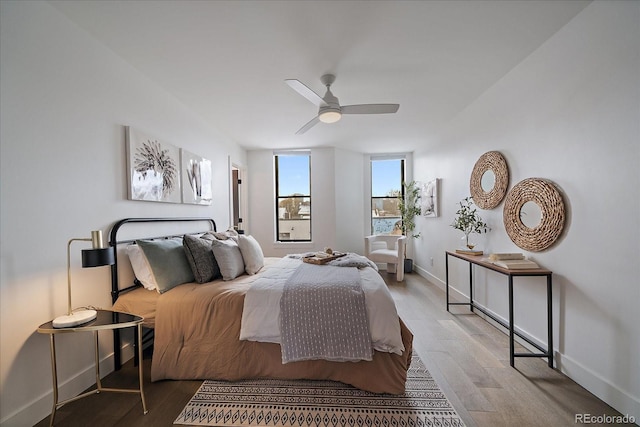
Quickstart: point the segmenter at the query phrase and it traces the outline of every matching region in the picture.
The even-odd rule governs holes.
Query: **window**
[[[403,195],[403,188],[402,184],[404,180],[405,168],[405,160],[402,158],[387,158],[383,159],[371,159],[371,234],[383,234],[392,233],[400,227],[401,215],[399,209],[399,201],[398,196]]]
[[[276,199],[276,214],[277,218],[276,229],[277,241],[289,242],[294,241],[311,241],[311,207],[310,156],[309,152],[295,152],[275,155]]]

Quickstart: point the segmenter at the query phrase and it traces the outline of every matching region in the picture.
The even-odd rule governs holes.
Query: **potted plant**
[[[421,214],[420,200],[421,196],[420,189],[416,181],[412,181],[408,183],[403,182],[404,192],[404,198],[401,193],[398,196],[399,201],[398,206],[401,216],[401,221],[400,225],[402,233],[408,237],[416,238],[420,237],[421,233],[414,233],[415,225],[415,216]],[[406,247],[405,250],[405,254],[404,267],[405,273],[410,273],[413,269],[413,259],[406,257]]]
[[[475,233],[485,233],[491,230],[478,214],[472,199],[471,197],[467,197],[459,202],[460,207],[457,211],[455,220],[451,225],[452,227],[461,231],[464,233],[465,247],[472,251],[475,246],[476,245],[469,241],[469,235]]]

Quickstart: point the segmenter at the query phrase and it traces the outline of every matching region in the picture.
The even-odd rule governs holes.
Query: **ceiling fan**
[[[331,84],[335,81],[335,75],[329,74],[324,74],[320,80],[327,89],[324,97],[321,97],[297,79],[290,79],[284,80],[288,85],[319,108],[318,115],[297,131],[296,134],[303,134],[320,121],[324,123],[334,123],[341,119],[343,114],[378,114],[395,113],[399,108],[399,104],[364,104],[340,106],[338,98],[333,95],[330,89]]]

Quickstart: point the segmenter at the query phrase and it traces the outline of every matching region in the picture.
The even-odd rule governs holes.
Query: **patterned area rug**
[[[366,392],[338,382],[327,381],[249,380],[235,382],[205,381],[195,395],[173,423],[181,425],[222,426],[253,426],[346,427],[460,426],[464,424],[421,360],[414,354],[408,375],[405,394],[398,396]]]

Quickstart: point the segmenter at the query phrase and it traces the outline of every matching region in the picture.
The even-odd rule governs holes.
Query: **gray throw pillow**
[[[219,266],[224,281],[231,280],[244,273],[244,263],[243,258],[237,243],[230,239],[228,240],[213,240],[211,243],[214,256]]]
[[[219,267],[213,253],[211,240],[205,239],[190,235],[185,235],[183,239],[183,247],[188,261],[197,283],[203,283],[211,281],[221,276]]]
[[[163,293],[178,285],[194,281],[194,276],[186,256],[183,248],[182,239],[164,239],[162,240],[140,240],[136,241],[144,253],[146,257],[158,287],[157,289],[159,293]]]

